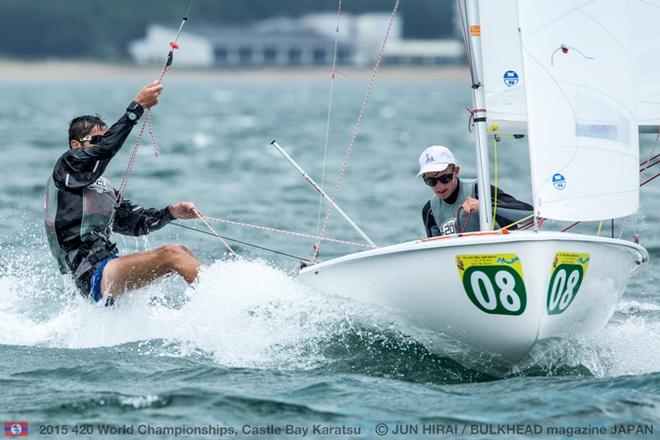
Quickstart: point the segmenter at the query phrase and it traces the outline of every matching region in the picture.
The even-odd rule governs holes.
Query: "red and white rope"
[[[325,185],[326,169],[331,119],[332,114],[334,91],[336,76],[336,67],[338,46],[341,12],[342,0],[339,0],[336,15],[336,24],[331,75],[329,95],[327,112],[325,138],[320,187],[323,189]],[[317,217],[317,235],[320,231],[321,225],[321,217],[323,198],[320,194]]]
[[[207,228],[225,247],[228,251],[233,257],[238,258],[238,256],[224,239],[215,230],[208,222],[206,217],[196,208],[194,210],[197,215]]]
[[[353,146],[355,142],[369,99],[372,93],[375,80],[377,74],[382,60],[385,48],[401,0],[397,0],[392,11],[386,32],[378,53],[367,91],[363,99],[359,114],[353,129],[351,138],[344,157],[341,167],[331,198],[332,201],[335,202],[351,155]],[[323,237],[330,217],[333,211],[333,205],[329,204],[319,236]],[[316,263],[317,258],[320,250],[320,242],[317,242],[314,246],[312,258],[312,263]]]
[[[132,170],[136,160],[138,150],[142,142],[144,131],[147,126],[153,143],[155,156],[159,156],[159,150],[153,130],[151,119],[151,109],[146,109],[146,115],[136,139],[133,149],[118,192],[117,203],[119,204],[123,198],[127,185],[128,178]],[[188,6],[186,13],[183,17],[173,42],[170,42],[170,50],[159,75],[158,83],[162,83],[162,81],[168,71],[171,64],[174,50],[178,48],[178,42],[188,15],[195,0],[191,0]]]
[[[240,222],[224,219],[205,216],[206,220],[215,221],[230,225],[237,226],[268,232],[280,233],[286,235],[304,238],[308,238],[341,244],[356,246],[370,249],[374,246],[343,240],[324,237],[316,235],[298,232],[279,229],[258,225]]]

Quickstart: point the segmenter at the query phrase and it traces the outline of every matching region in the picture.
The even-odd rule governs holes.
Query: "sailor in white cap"
[[[477,185],[476,179],[459,179],[460,168],[456,163],[455,157],[449,148],[439,145],[427,147],[419,157],[419,171],[417,175],[422,177],[424,181],[432,189],[434,196],[423,206],[422,215],[426,231],[428,237],[453,234],[479,230],[479,217],[477,212],[479,208]],[[497,194],[496,228],[506,226],[527,215],[533,211],[533,207],[527,203],[521,202],[499,189],[492,187],[491,194]]]

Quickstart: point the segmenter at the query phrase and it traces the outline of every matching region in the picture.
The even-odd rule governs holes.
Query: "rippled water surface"
[[[92,306],[74,294],[72,283],[58,274],[42,230],[43,185],[58,155],[67,148],[67,122],[78,114],[99,113],[112,124],[141,84],[129,77],[106,81],[89,78],[79,81],[11,81],[0,84],[0,183],[0,387],[0,419],[29,422],[30,436],[65,438],[75,434],[55,431],[54,425],[93,426],[85,438],[105,438],[97,428],[103,424],[136,429],[118,436],[139,438],[138,426],[233,428],[240,437],[283,437],[266,426],[308,428],[307,438],[377,438],[386,422],[389,437],[511,438],[497,426],[611,427],[620,424],[656,429],[633,438],[659,438],[660,429],[660,299],[656,273],[660,256],[659,179],[642,192],[643,212],[632,221],[651,254],[651,262],[632,280],[610,323],[596,334],[581,339],[553,341],[500,379],[465,368],[446,357],[429,352],[410,330],[392,320],[387,311],[312,291],[288,275],[298,260],[239,244],[232,244],[247,259],[228,261],[221,243],[211,237],[171,226],[144,238],[117,238],[121,252],[131,252],[170,242],[184,243],[200,255],[205,267],[194,290],[173,278],[121,298],[115,310]],[[127,199],[157,208],[179,200],[192,200],[208,216],[315,234],[319,220],[319,201],[314,191],[268,144],[274,138],[317,180],[322,181],[329,84],[323,81],[280,78],[276,81],[215,80],[210,76],[202,80],[171,78],[152,117],[161,155],[154,159],[147,134],[128,184]],[[468,84],[428,76],[379,80],[362,122],[337,202],[380,245],[419,238],[423,233],[420,210],[431,193],[415,176],[417,156],[425,146],[438,143],[453,146],[465,176],[474,174],[472,141],[464,108],[471,105]],[[368,81],[340,76],[336,84],[325,172],[326,185],[334,184]],[[505,140],[500,147],[500,185],[515,196],[530,200],[526,142]],[[312,240],[215,223],[214,228],[223,235],[304,258],[311,256]],[[119,185],[137,129],[106,174]],[[353,241],[361,240],[338,216],[332,215],[326,235]],[[322,260],[356,250],[346,245],[323,245]],[[421,431],[431,425],[460,431],[432,435]],[[208,436],[183,431],[179,438],[220,438],[220,431]],[[643,137],[641,155],[645,157],[654,138]],[[174,438],[173,432],[152,431],[151,438]],[[418,427],[420,433],[392,434],[407,427]],[[593,433],[579,438],[616,438]],[[514,438],[546,436],[522,432]],[[301,439],[302,430],[288,436]],[[623,238],[632,237],[629,225]]]

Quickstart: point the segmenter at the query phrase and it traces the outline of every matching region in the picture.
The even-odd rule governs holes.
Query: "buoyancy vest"
[[[58,240],[55,225],[55,221],[57,213],[57,200],[58,190],[55,186],[52,176],[47,181],[45,193],[44,216],[44,221],[47,239],[51,253],[56,260],[61,273],[65,274],[69,272],[69,269],[66,263],[66,256]]]
[[[76,217],[80,217],[80,241],[83,249],[93,251],[100,246],[99,251],[105,255],[109,236],[111,232],[110,223],[117,202],[116,193],[109,179],[100,176],[95,182],[80,190],[80,196],[82,200],[82,212],[68,214],[74,221]],[[57,188],[51,176],[46,184],[45,206],[44,213],[46,232],[51,252],[57,261],[61,273],[68,273],[75,269],[74,275],[75,279],[91,268],[96,263],[93,252],[81,261],[77,261],[76,254],[81,250],[77,248],[68,250],[63,246],[57,229],[58,215],[58,200],[63,190]]]
[[[460,220],[462,222],[467,221],[467,224],[460,223],[460,231],[457,222],[457,214],[460,206],[464,203],[467,198],[476,198],[476,189],[477,179],[460,179],[460,181],[457,197],[453,204],[447,203],[435,196],[430,199],[430,204],[433,217],[441,235],[448,235],[455,234],[459,232],[479,231],[479,216],[476,212],[469,216],[469,222],[467,219],[469,214],[462,214]]]

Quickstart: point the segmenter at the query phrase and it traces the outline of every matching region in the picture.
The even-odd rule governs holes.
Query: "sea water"
[[[212,237],[170,226],[143,238],[115,237],[122,253],[141,251],[166,243],[184,243],[197,253],[205,266],[195,287],[173,277],[121,298],[113,309],[90,304],[76,294],[72,282],[59,274],[43,233],[43,187],[57,157],[67,149],[67,122],[76,115],[100,113],[111,125],[146,80],[131,77],[81,78],[44,81],[8,81],[2,82],[0,186],[0,422],[28,422],[30,436],[57,438],[281,438],[656,438],[660,437],[660,300],[656,274],[660,264],[660,212],[657,208],[660,180],[642,189],[643,211],[624,227],[623,239],[638,231],[652,261],[632,279],[610,323],[594,335],[549,343],[500,378],[467,369],[439,353],[431,353],[413,330],[394,320],[389,311],[313,291],[292,277],[299,260],[228,241],[244,259],[230,260],[222,243]],[[282,72],[275,78],[167,77],[161,102],[153,111],[153,130],[160,154],[156,159],[146,131],[125,197],[144,206],[163,207],[179,200],[191,200],[208,216],[314,234],[327,213],[312,188],[268,145],[274,138],[317,180],[332,192],[369,82],[366,77],[337,76],[325,151],[329,80],[289,78]],[[466,130],[470,91],[466,82],[445,80],[442,76],[412,74],[378,79],[357,135],[336,201],[380,246],[422,237],[421,207],[432,194],[416,176],[418,154],[429,144],[452,146],[464,176],[474,176],[472,135]],[[498,185],[522,200],[530,200],[528,159],[525,141],[504,140],[498,147]],[[216,223],[212,224],[221,235],[307,259],[311,256],[313,240]],[[135,140],[136,128],[105,174],[119,185]],[[360,242],[360,237],[335,213],[330,217],[326,236]],[[328,259],[360,248],[323,243],[320,259]],[[654,138],[643,136],[641,156],[646,158]],[[595,225],[585,225],[582,232],[595,233]],[[203,223],[188,221],[188,225],[205,230]],[[618,235],[622,222],[617,220],[613,234]],[[442,289],[442,279],[428,289]]]

